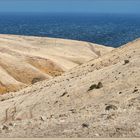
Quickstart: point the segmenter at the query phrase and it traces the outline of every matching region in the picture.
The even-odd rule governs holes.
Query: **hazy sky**
[[[0,0],[0,12],[83,12],[110,13],[140,13],[140,0]]]

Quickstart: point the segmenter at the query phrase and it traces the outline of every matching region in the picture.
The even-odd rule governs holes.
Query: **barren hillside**
[[[11,93],[0,96],[1,99],[0,106],[3,106],[0,110],[0,119],[1,125],[0,136],[3,137],[140,137],[140,120],[139,118],[140,108],[140,41],[139,39],[112,51],[98,58],[76,67],[63,74],[48,81],[42,81],[20,91],[15,93]]]
[[[0,94],[5,93],[11,91],[16,91],[26,86],[46,79],[50,79],[53,77],[61,75],[64,72],[76,66],[84,63],[92,59],[94,59],[108,52],[108,51],[112,50],[112,48],[86,42],[75,41],[71,40],[55,39],[43,37],[29,37],[25,36],[7,35],[0,35]]]

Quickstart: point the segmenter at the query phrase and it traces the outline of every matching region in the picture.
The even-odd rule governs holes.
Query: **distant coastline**
[[[9,34],[22,35],[35,36],[48,37],[59,38],[68,39],[91,42],[108,46],[118,47],[140,37],[140,15],[134,14],[95,14],[88,13],[84,14],[78,13],[77,14],[71,13],[56,13],[47,13],[49,14],[43,13],[0,13],[0,34]]]

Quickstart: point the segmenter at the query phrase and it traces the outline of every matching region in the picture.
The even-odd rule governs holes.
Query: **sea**
[[[60,38],[78,40],[82,41],[86,41],[95,43],[108,46],[117,47],[127,43],[140,37],[140,15],[134,14],[103,14],[83,13],[0,13],[0,34],[10,34],[21,35],[36,36],[47,37]]]

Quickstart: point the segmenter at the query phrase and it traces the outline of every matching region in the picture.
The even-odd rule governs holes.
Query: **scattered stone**
[[[9,128],[12,128],[16,126],[16,123],[9,122],[11,123],[7,124],[11,127]]]
[[[116,80],[119,80],[117,79],[119,78],[115,77]]]
[[[8,126],[4,125],[0,128],[3,130],[8,130]]]
[[[129,63],[129,60],[124,60],[124,65]]]
[[[112,110],[116,110],[118,108],[114,105],[107,105],[105,109],[105,110],[109,110],[108,111],[112,109]]]
[[[54,104],[57,104],[58,102],[59,101],[55,101]]]
[[[34,84],[45,79],[38,77],[35,78],[33,78],[32,83],[33,84]]]
[[[96,89],[99,89],[103,87],[103,85],[100,81],[96,87]]]
[[[40,119],[42,121],[46,121],[46,117],[45,116],[41,116]]]
[[[82,125],[83,128],[88,128],[90,126],[88,124],[84,123]]]
[[[76,113],[76,109],[70,109],[72,110],[68,110],[71,111],[72,113]]]
[[[133,92],[133,93],[138,92],[138,90],[136,86]]]
[[[134,89],[133,93],[137,92],[138,90],[139,89]]]
[[[122,92],[119,92],[119,94],[122,94]]]
[[[64,92],[60,97],[62,97],[66,95],[67,93],[68,95],[68,92]]]
[[[4,99],[3,97],[0,101],[2,102],[6,100]]]
[[[98,85],[94,84],[93,85],[92,84],[88,90],[89,91],[94,90],[92,89],[96,89],[96,86]]]
[[[12,124],[10,121],[9,126],[13,126],[13,122]]]
[[[115,114],[111,114],[106,117],[107,120],[114,119],[115,118]]]
[[[87,90],[90,91],[94,89],[99,89],[103,87],[103,85],[100,81],[97,85],[95,84],[91,85],[89,89]]]

